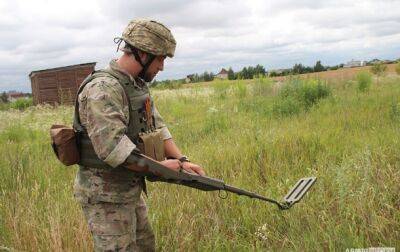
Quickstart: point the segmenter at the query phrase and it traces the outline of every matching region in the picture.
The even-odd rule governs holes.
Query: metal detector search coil
[[[317,177],[309,177],[307,178],[303,178],[299,180],[283,199],[284,204],[291,206],[300,201],[306,193],[316,181]]]

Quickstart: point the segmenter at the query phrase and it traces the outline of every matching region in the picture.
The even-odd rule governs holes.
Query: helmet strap
[[[155,59],[155,55],[151,54],[148,53],[148,60],[144,66],[142,64],[143,69],[142,70],[139,74],[138,76],[143,79],[144,79],[145,75],[146,72],[149,67],[154,60]]]
[[[119,37],[115,37],[114,39],[114,43],[117,44],[117,50],[116,50],[118,53],[122,40],[123,42],[123,39]]]
[[[130,46],[131,48],[132,53],[136,61],[142,66],[142,70],[141,71],[137,76],[143,79],[144,79],[145,75],[146,72],[151,64],[154,60],[155,59],[155,55],[151,54],[146,52],[148,56],[148,59],[146,63],[143,63],[139,55],[138,50],[137,48]]]

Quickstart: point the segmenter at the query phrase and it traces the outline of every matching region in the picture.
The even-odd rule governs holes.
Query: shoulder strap
[[[119,85],[120,84],[124,91],[126,97],[127,97],[129,109],[129,114],[131,114],[131,107],[127,89],[125,84],[129,84],[129,81],[125,78],[124,78],[120,75],[108,69],[104,69],[102,70],[94,71],[87,77],[84,80],[80,86],[76,95],[75,102],[74,118],[73,123],[73,128],[78,132],[83,132],[85,131],[81,124],[79,116],[79,95],[83,90],[86,85],[94,79],[98,77],[110,77],[110,76],[118,80]],[[131,120],[130,116],[129,119],[129,125],[131,121]]]

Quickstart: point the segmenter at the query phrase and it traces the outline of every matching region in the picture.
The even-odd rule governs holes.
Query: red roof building
[[[226,69],[222,68],[220,72],[216,75],[217,78],[226,79],[228,79],[228,71]]]

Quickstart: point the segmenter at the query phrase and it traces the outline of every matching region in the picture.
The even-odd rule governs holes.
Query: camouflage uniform
[[[74,128],[80,132],[84,132],[85,139],[89,138],[91,153],[97,159],[109,168],[105,169],[81,166],[77,174],[74,187],[74,193],[76,198],[81,204],[93,236],[95,251],[155,251],[154,235],[148,222],[146,205],[141,195],[144,185],[143,180],[121,165],[136,147],[136,133],[140,128],[142,123],[139,112],[137,97],[149,97],[148,87],[139,78],[135,79],[122,69],[120,69],[115,61],[111,61],[109,69],[101,75],[91,75],[85,82],[77,99],[79,109],[74,120]],[[137,19],[130,22],[119,39],[118,47],[123,40],[126,44],[121,50],[135,58],[133,59],[143,67],[138,77],[145,79],[145,74],[152,61],[158,56],[173,57],[176,46],[176,42],[170,30],[159,22],[143,19]],[[161,130],[161,140],[172,138],[156,108],[152,106],[152,114],[155,123],[154,127]],[[150,59],[145,64],[138,55],[138,50],[146,52]],[[81,138],[81,152],[87,150]]]
[[[106,76],[95,78],[86,85],[78,97],[80,122],[87,132],[98,157],[115,169],[101,169],[81,166],[77,174],[74,187],[74,193],[76,198],[81,204],[93,236],[96,251],[153,251],[155,246],[154,235],[148,221],[146,204],[141,196],[143,184],[141,179],[133,175],[129,170],[118,166],[123,163],[136,146],[125,133],[127,129],[129,120],[129,107],[127,97],[121,85],[116,78]],[[119,68],[114,60],[110,62],[109,70],[130,79],[131,84],[141,89],[148,87],[140,79],[136,80]],[[154,114],[156,127],[161,129],[163,140],[170,139],[171,135],[158,112],[154,107]]]

